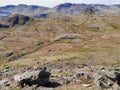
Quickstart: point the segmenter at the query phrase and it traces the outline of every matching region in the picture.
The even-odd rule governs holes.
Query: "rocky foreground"
[[[105,68],[101,66],[103,65],[92,66],[88,66],[84,64],[76,66],[75,67],[71,66],[70,66],[58,68],[55,68],[55,66],[51,67],[43,67],[43,68],[36,66],[28,68],[19,69],[19,70],[12,67],[8,67],[5,69],[0,71],[0,90],[52,90],[62,86],[65,85],[79,84],[82,86],[83,86],[88,90],[90,90],[86,88],[92,87],[90,88],[96,88],[96,90],[101,89],[116,90],[120,90],[120,76],[119,65],[117,65],[113,67],[109,67]]]

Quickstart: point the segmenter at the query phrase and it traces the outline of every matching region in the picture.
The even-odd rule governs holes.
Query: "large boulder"
[[[33,86],[31,85],[36,85],[37,84],[39,86],[45,86],[46,83],[50,81],[49,80],[51,73],[47,71],[46,72],[46,68],[42,68],[44,69],[38,70],[34,71],[36,70],[28,71],[27,71],[21,74],[18,74],[14,76],[14,80],[22,87],[24,87],[26,85]]]

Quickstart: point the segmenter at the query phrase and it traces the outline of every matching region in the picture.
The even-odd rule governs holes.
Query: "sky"
[[[32,5],[36,5],[50,7],[54,7],[56,5],[67,2],[74,3],[83,3],[90,4],[88,3],[93,4],[108,4],[106,5],[115,4],[120,4],[120,0],[0,0],[0,6],[11,5],[11,4],[14,5],[23,4]]]

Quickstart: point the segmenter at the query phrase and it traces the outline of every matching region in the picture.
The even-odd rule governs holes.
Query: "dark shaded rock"
[[[18,82],[19,86],[23,88],[23,87],[27,86],[25,85],[32,86],[34,83],[35,82],[31,80],[33,79],[27,78],[25,79],[24,79]]]
[[[43,68],[38,75],[37,82],[40,87],[41,85],[44,86],[46,82],[48,82],[50,78],[51,73],[46,71],[47,68]]]
[[[10,26],[6,25],[0,24],[0,28],[8,28]]]
[[[76,78],[80,78],[84,76],[86,74],[82,73],[80,73],[76,75]]]
[[[36,18],[48,18],[49,17],[48,14],[42,14],[34,16]]]
[[[11,51],[7,51],[6,53],[5,51],[4,57],[9,57],[13,55],[15,53]]]
[[[17,25],[22,25],[26,23],[26,22],[30,20],[30,17],[22,15],[21,15],[16,14],[12,16],[7,19],[8,24],[9,22],[10,27]]]
[[[120,85],[120,73],[115,73],[115,77],[116,75],[115,80],[116,80],[118,85]]]

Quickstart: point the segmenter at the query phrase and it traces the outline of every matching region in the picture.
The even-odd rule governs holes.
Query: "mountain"
[[[115,7],[120,8],[120,4],[114,4],[116,5],[112,5]]]
[[[37,17],[41,18],[45,18],[49,17],[50,14],[54,14],[57,15],[55,14],[67,15],[82,14],[86,13],[86,10],[84,9],[87,9],[87,11],[91,11],[95,13],[104,14],[120,14],[120,5],[118,4],[112,5],[96,4],[76,4],[68,3],[64,3],[59,5],[58,5],[52,8],[45,7],[33,5],[28,5],[20,4],[16,6],[17,5],[9,5],[1,7],[0,8],[0,18],[8,17],[9,16],[15,14],[20,14],[24,15]]]
[[[64,14],[69,14],[69,15],[81,13],[87,13],[85,12],[84,11],[83,9],[89,8],[88,9],[93,11],[97,11],[95,8],[89,5],[85,4],[75,4],[67,3],[63,3],[65,4],[61,4],[55,7],[57,12]]]
[[[18,6],[10,5],[2,7],[0,7],[0,17],[4,17],[9,16],[15,14],[19,14],[26,15],[30,16],[38,14],[47,10],[48,8],[40,6],[30,5],[19,4]],[[2,12],[2,13],[1,14],[1,12]],[[5,15],[2,15],[3,14]]]

